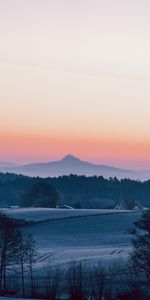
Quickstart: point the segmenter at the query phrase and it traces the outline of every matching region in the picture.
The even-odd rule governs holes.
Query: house
[[[118,210],[131,210],[139,212],[137,211],[143,211],[143,207],[138,201],[134,201],[130,200],[132,201],[127,200],[129,201],[118,201],[113,208],[113,209]]]
[[[113,208],[115,210],[124,210],[125,209],[122,203],[121,202],[117,202]]]
[[[17,205],[12,205],[10,206],[9,207],[9,208],[14,209],[19,209],[21,207]]]
[[[57,208],[64,209],[74,209],[74,208],[68,205],[60,205],[62,206],[58,206]]]
[[[138,201],[136,201],[134,206],[133,209],[135,211],[143,211],[144,208],[143,207]]]

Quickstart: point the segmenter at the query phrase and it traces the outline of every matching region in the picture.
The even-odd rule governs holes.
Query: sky
[[[27,162],[48,161],[58,159],[69,153],[92,162],[134,169],[150,169],[150,54],[150,40],[149,36],[150,28],[150,0],[144,0],[45,0],[0,0],[0,127],[0,161],[8,161],[22,164]]]

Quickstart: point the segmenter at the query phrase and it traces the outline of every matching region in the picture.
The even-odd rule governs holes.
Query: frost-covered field
[[[23,219],[34,222],[30,225],[25,226],[23,230],[32,234],[37,243],[40,255],[36,267],[39,268],[47,264],[62,264],[77,260],[84,260],[93,261],[100,260],[104,261],[115,260],[121,258],[127,258],[128,255],[132,248],[131,240],[133,238],[129,231],[134,227],[133,223],[140,217],[140,213],[136,212],[108,210],[94,210],[86,209],[82,210],[74,209],[71,210],[67,209],[57,209],[35,208],[29,208],[25,209],[8,209],[4,211],[14,218]]]
[[[33,221],[35,222],[49,220],[60,219],[76,217],[92,215],[108,214],[125,212],[127,211],[122,211],[107,209],[61,209],[41,208],[11,208],[9,209],[5,209],[1,210],[3,211],[14,218],[21,219],[23,219],[27,221]]]
[[[24,230],[32,233],[35,240],[36,240],[40,255],[37,266],[35,267],[40,267],[44,264],[65,264],[71,261],[78,260],[86,260],[91,261],[100,260],[104,261],[113,260],[120,258],[126,258],[131,250],[131,243],[132,235],[128,233],[133,227],[133,222],[140,217],[140,213],[134,212],[119,212],[115,213],[115,211],[93,211],[86,210],[82,211],[78,210],[74,211],[66,210],[48,210],[46,213],[46,220],[49,212],[49,221],[38,223],[38,222],[24,228]],[[40,210],[35,210],[38,211],[38,216],[36,220],[40,220]],[[45,210],[41,210],[41,216],[43,211]]]

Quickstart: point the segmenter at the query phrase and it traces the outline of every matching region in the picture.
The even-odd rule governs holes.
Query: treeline
[[[144,206],[150,207],[150,180],[143,182],[127,179],[118,180],[117,178],[112,178],[106,179],[102,176],[97,177],[97,176],[90,177],[73,175],[67,176],[63,176],[56,178],[46,178],[44,179],[37,177],[32,178],[27,176],[11,174],[4,174],[0,173],[0,203],[1,207],[4,206],[16,205],[23,206],[37,206],[54,207],[58,204],[67,204],[79,208],[112,208],[117,201],[125,201],[130,203],[134,201],[139,201]]]

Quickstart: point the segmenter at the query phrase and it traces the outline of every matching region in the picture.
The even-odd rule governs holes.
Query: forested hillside
[[[95,176],[91,177],[73,175],[54,178],[50,178],[42,179],[38,177],[34,178],[21,175],[10,174],[6,173],[7,174],[0,173],[0,207],[7,207],[11,205],[28,206],[37,206],[54,207],[58,204],[69,204],[78,208],[112,208],[117,201],[125,201],[130,204],[133,201],[139,201],[144,206],[150,207],[150,180],[143,182],[127,179],[118,180],[117,178],[112,178],[106,179],[101,176],[99,177]]]

